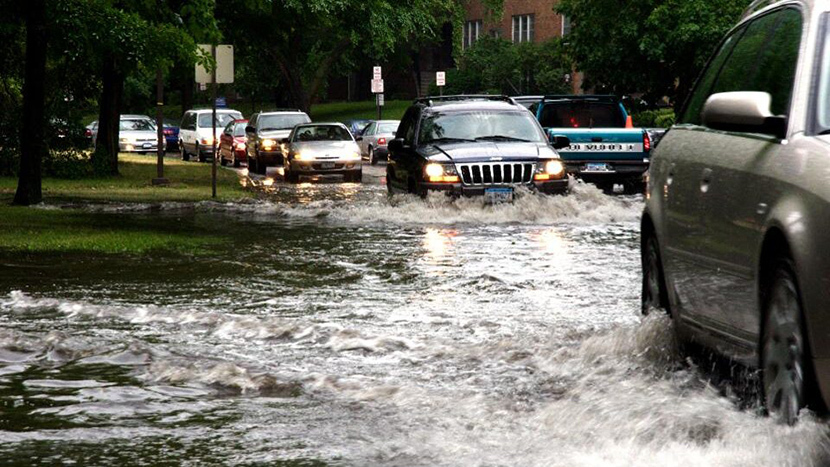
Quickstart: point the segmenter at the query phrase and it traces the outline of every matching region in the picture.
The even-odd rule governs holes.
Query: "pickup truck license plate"
[[[559,152],[631,152],[643,152],[643,143],[571,143],[569,147],[559,150]]]
[[[485,203],[492,204],[504,203],[513,201],[513,195],[514,193],[513,188],[485,188],[484,193]]]
[[[335,168],[335,163],[333,162],[322,162],[321,164],[321,168],[324,169],[331,169]]]
[[[613,172],[612,168],[607,165],[609,164],[603,163],[587,163],[583,172]]]

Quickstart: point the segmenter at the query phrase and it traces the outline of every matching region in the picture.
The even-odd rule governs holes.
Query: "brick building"
[[[529,42],[540,43],[552,38],[567,36],[570,30],[570,21],[553,10],[558,0],[505,0],[503,13],[502,17],[493,17],[487,10],[481,0],[469,0],[465,7],[466,11],[462,34],[462,48],[466,49],[481,37],[488,36],[506,39],[514,43]],[[582,73],[573,73],[572,85],[574,93],[581,93]]]

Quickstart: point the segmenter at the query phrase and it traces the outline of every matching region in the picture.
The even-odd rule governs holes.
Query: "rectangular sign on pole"
[[[371,92],[375,94],[380,94],[384,92],[384,83],[383,79],[373,79],[371,82]]]
[[[377,104],[380,106],[384,106],[385,104],[385,99],[384,94],[377,94]]]
[[[376,66],[374,67],[373,68],[373,80],[381,80],[382,78],[382,69],[380,66]]]
[[[446,82],[446,76],[445,72],[441,71],[437,72],[436,73],[436,82],[437,86],[441,87],[445,86]]]
[[[218,45],[215,47],[216,73],[216,83],[221,84],[234,82],[234,72],[233,45]],[[195,82],[207,84],[212,82],[212,74],[203,66],[197,63],[195,71],[196,77]],[[199,44],[198,46],[204,55],[211,56],[213,47],[209,44]]]

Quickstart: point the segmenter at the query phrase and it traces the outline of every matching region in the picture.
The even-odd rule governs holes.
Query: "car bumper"
[[[290,169],[299,174],[314,174],[318,175],[331,174],[341,174],[350,173],[362,170],[362,162],[352,160],[348,161],[328,161],[324,162],[318,161],[295,161],[290,162]],[[331,167],[327,164],[333,164]]]
[[[244,149],[238,149],[234,150],[234,155],[237,161],[246,162],[247,160],[247,151]]]
[[[455,196],[467,196],[471,197],[478,196],[484,196],[486,188],[496,188],[517,187],[510,185],[495,185],[491,187],[477,186],[466,186],[461,183],[423,183],[422,187],[429,191],[439,191]],[[567,178],[563,179],[546,181],[535,181],[526,185],[520,185],[528,188],[533,191],[551,195],[567,193],[569,182]]]
[[[119,152],[132,152],[136,153],[155,152],[159,149],[157,143],[153,142],[154,143],[119,143]]]
[[[565,161],[567,173],[590,183],[643,181],[646,172],[649,166],[649,162],[637,161],[603,160],[581,160],[577,161]],[[605,170],[598,170],[590,168],[588,164],[605,164]]]
[[[256,154],[256,160],[257,164],[272,165],[270,166],[276,165],[283,162],[283,156],[282,152],[278,151],[258,151]]]

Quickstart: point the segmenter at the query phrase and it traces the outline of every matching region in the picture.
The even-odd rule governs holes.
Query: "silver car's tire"
[[[805,338],[801,301],[791,263],[787,261],[781,261],[774,273],[766,305],[762,350],[763,390],[765,407],[769,415],[779,423],[793,425],[797,420],[799,411],[806,406],[807,371],[808,351]]]
[[[369,160],[371,165],[376,165],[378,162],[377,157],[375,151],[373,147],[369,147]]]

